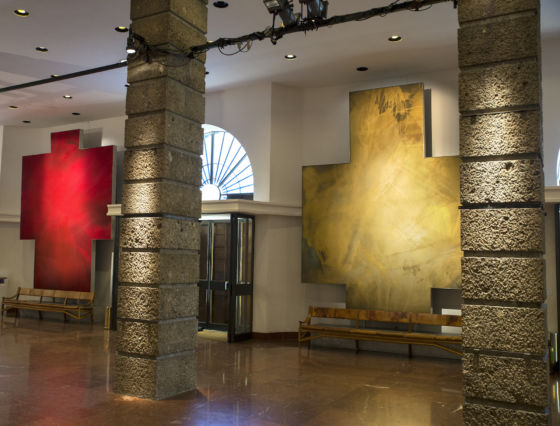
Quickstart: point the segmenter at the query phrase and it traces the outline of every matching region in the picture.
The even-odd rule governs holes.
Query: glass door
[[[252,334],[253,306],[253,275],[254,267],[253,263],[254,253],[254,217],[240,214],[233,214],[231,222],[231,252],[229,298],[229,315],[228,342],[244,340],[251,338]]]
[[[230,272],[231,221],[227,219],[206,221],[201,222],[200,274],[199,289],[199,329],[210,329],[227,331],[229,318],[229,299],[228,288]]]

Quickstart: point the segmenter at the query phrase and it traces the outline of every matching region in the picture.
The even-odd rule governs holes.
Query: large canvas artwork
[[[351,164],[303,167],[303,215],[302,278],[303,282],[347,284],[347,307],[352,308],[385,309],[407,311],[430,312],[430,287],[459,287],[460,280],[459,159],[454,157],[440,158],[425,158],[423,143],[423,86],[419,83],[350,93],[350,122]]]
[[[84,291],[90,291],[92,240],[111,238],[111,218],[107,216],[107,204],[112,203],[114,151],[112,146],[79,150],[80,130],[74,130],[65,132],[53,133],[51,137],[51,153],[38,155],[27,156],[23,158],[21,218],[20,239],[35,239],[34,288]]]

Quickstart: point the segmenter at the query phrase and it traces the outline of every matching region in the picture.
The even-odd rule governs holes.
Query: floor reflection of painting
[[[350,93],[350,126],[351,164],[303,167],[303,211],[302,278],[303,282],[347,284],[347,306],[351,308],[385,309],[409,311],[430,311],[430,287],[458,287],[460,280],[459,161],[457,157],[437,158],[423,158],[423,86],[419,84],[400,86]]]

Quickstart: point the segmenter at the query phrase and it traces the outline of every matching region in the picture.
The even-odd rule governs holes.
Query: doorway
[[[227,332],[227,342],[239,341],[251,338],[253,313],[254,225],[254,217],[242,214],[221,214],[204,216],[201,221],[200,273],[199,290],[199,330],[217,330]]]

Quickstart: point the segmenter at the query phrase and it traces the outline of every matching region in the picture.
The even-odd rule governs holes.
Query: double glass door
[[[202,218],[201,229],[199,300],[199,327],[210,329],[228,331],[228,342],[251,338],[252,324],[253,276],[254,217],[239,214],[210,216],[208,219]]]

